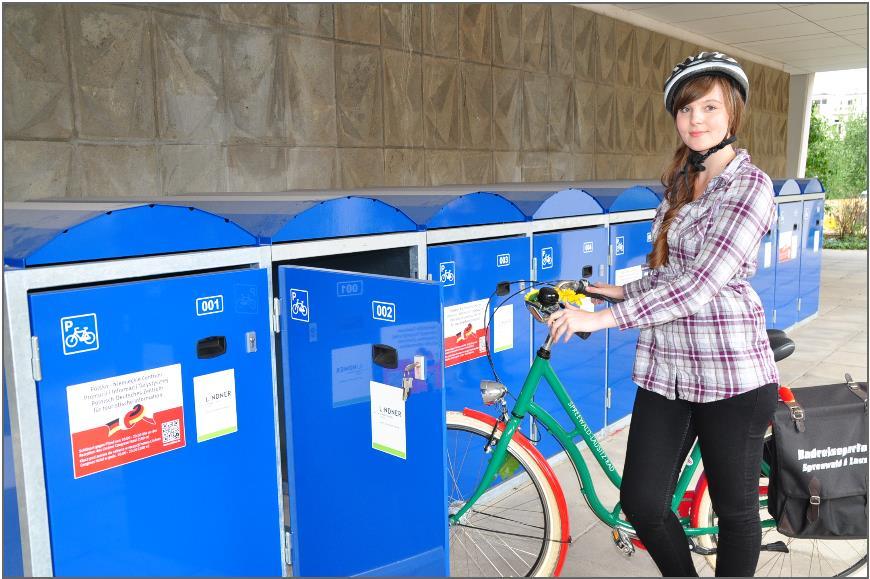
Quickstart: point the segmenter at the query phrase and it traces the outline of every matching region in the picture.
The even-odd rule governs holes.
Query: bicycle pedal
[[[768,544],[764,544],[760,547],[762,551],[767,551],[785,553],[789,553],[788,546],[782,541],[778,541]]]
[[[612,529],[611,533],[611,537],[613,540],[615,545],[624,556],[631,557],[635,551],[635,548],[629,536],[623,531],[619,529]]]
[[[699,555],[706,556],[716,554],[717,550],[716,548],[712,548],[708,549],[699,545],[695,541],[690,538],[689,541],[689,545],[690,551]]]

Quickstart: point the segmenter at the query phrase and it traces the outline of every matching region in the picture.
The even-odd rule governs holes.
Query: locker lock
[[[410,395],[413,386],[413,382],[415,377],[416,369],[420,366],[420,362],[414,362],[406,366],[403,372],[402,384],[403,392],[403,400],[407,400]]]

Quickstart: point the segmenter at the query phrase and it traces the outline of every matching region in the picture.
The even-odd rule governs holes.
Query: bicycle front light
[[[507,391],[505,386],[498,382],[490,380],[482,380],[480,383],[480,389],[483,402],[485,405],[490,406],[495,404],[501,400],[506,395]]]

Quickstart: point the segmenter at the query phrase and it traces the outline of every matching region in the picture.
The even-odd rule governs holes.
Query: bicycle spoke
[[[505,563],[512,571],[512,575],[516,576],[520,574],[510,563],[495,547],[485,536],[482,537],[493,550]]]

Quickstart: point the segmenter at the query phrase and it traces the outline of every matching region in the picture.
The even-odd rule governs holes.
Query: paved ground
[[[855,380],[867,381],[868,328],[867,323],[867,251],[823,250],[820,308],[818,317],[787,333],[796,343],[795,353],[779,364],[782,382],[793,387],[842,382],[844,372],[850,372]],[[610,537],[609,529],[595,518],[581,497],[572,466],[565,461],[555,467],[569,503],[571,531],[574,542],[569,551],[562,576],[659,576],[658,570],[645,552],[639,550],[631,557],[625,557],[618,552]],[[623,463],[628,429],[624,428],[610,434],[602,443],[612,460],[621,469]],[[596,467],[592,468],[596,487],[604,504],[610,507],[618,500],[618,494]],[[712,569],[700,558],[696,558],[696,564],[700,575],[712,575]],[[859,575],[866,576],[866,565]]]

